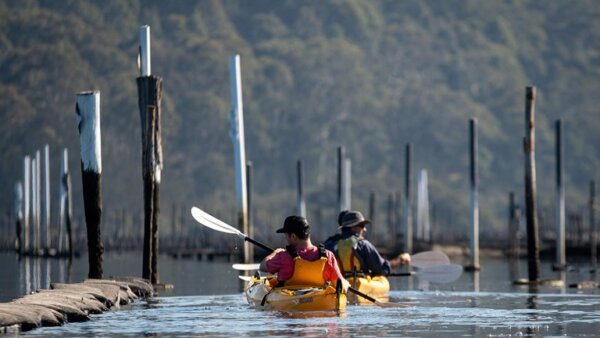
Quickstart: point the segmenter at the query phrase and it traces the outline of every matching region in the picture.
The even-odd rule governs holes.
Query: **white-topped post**
[[[101,233],[102,200],[101,181],[102,164],[101,159],[100,106],[100,91],[90,91],[77,93],[76,104],[77,123],[80,136],[81,154],[81,162],[84,204],[85,215],[87,230],[89,269],[88,278],[102,278],[103,270],[103,254],[104,250],[102,242]]]
[[[230,73],[231,103],[230,121],[231,125],[230,134],[234,147],[234,158],[236,189],[236,197],[237,219],[240,229],[244,233],[249,233],[247,215],[246,167],[245,146],[242,91],[240,61],[240,56],[236,54],[231,56],[229,60]],[[244,262],[249,263],[252,261],[253,251],[249,243],[244,242]]]
[[[139,34],[140,32],[140,48],[139,53],[140,63],[139,67],[141,76],[151,76],[151,53],[150,32],[150,28],[148,25],[140,26]]]

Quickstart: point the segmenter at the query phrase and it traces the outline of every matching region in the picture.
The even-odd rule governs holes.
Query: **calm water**
[[[392,281],[391,301],[411,304],[410,308],[386,308],[349,306],[345,313],[338,316],[325,316],[321,314],[297,317],[275,312],[266,312],[250,309],[240,291],[236,271],[232,270],[229,262],[208,262],[193,260],[175,260],[165,256],[159,262],[162,281],[173,283],[176,288],[146,301],[139,301],[120,310],[93,316],[91,321],[83,323],[72,323],[56,328],[43,328],[21,334],[25,336],[63,336],[67,337],[88,336],[112,337],[163,336],[209,336],[213,337],[252,336],[354,336],[467,337],[471,336],[494,337],[542,337],[563,336],[594,337],[600,335],[600,289],[580,290],[572,288],[543,287],[536,290],[512,285],[511,280],[526,276],[527,267],[524,261],[510,263],[500,260],[482,260],[483,270],[479,273],[466,273],[456,282],[449,284],[428,283],[415,277],[396,277]],[[70,270],[57,260],[17,261],[13,254],[0,254],[0,301],[6,301],[22,295],[36,286],[46,287],[48,281],[82,281],[87,273],[87,259],[76,260]],[[141,255],[129,253],[121,255],[109,254],[105,256],[105,275],[141,275]],[[566,284],[589,280],[599,280],[584,267],[561,274],[552,272],[549,265],[543,265],[542,278],[565,278]]]

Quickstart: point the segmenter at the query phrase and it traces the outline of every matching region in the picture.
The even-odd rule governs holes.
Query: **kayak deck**
[[[321,287],[309,286],[297,286],[271,287],[266,279],[259,279],[253,278],[248,284],[244,292],[248,302],[253,307],[266,310],[276,310],[288,312],[321,311],[341,311],[345,310],[347,300],[346,295],[342,292],[338,294],[335,287],[330,285]]]
[[[362,276],[360,277],[351,277],[347,278],[350,285],[359,291],[372,297],[380,301],[385,302],[389,302],[389,295],[390,285],[388,279],[383,276]],[[361,297],[357,297],[354,293],[348,295],[348,300],[351,304],[366,305],[372,305],[372,302]]]

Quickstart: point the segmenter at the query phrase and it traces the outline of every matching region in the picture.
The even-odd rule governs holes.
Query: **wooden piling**
[[[298,198],[297,196],[298,204],[297,211],[299,216],[306,217],[306,204],[304,195],[303,184],[303,172],[302,161],[298,159],[297,164],[297,176]]]
[[[346,158],[344,159],[343,182],[343,210],[350,210],[351,208],[351,158]]]
[[[247,194],[247,209],[248,231],[248,235],[250,238],[254,238],[254,230],[255,226],[254,222],[253,201],[253,189],[254,191],[253,182],[253,165],[252,161],[247,161],[246,166],[246,173],[247,177],[246,181],[247,187],[246,186]],[[252,261],[254,257],[254,247],[250,245],[248,253]]]
[[[589,225],[590,243],[591,265],[594,270],[597,266],[597,239],[595,217],[595,182],[592,180],[590,183],[589,209]]]
[[[246,163],[245,150],[245,139],[243,113],[243,103],[240,62],[240,56],[236,54],[231,56],[229,60],[230,74],[230,83],[231,101],[232,109],[230,115],[230,119],[231,127],[230,134],[234,147],[234,161],[236,180],[236,191],[237,223],[243,233],[248,233],[247,205],[246,176],[245,167]],[[251,247],[250,243],[244,241],[243,262],[250,263],[252,259],[250,256]]]
[[[91,91],[89,92],[82,92],[77,94],[76,112],[80,137],[81,153],[81,163],[85,218],[87,229],[87,233],[89,268],[88,278],[92,278],[101,279],[103,274],[103,255],[104,249],[102,241],[101,232],[102,201],[101,180],[102,165],[101,158],[100,108],[100,91]]]
[[[345,149],[343,146],[339,146],[337,150],[338,156],[338,166],[337,175],[338,187],[337,194],[338,208],[338,212],[346,210],[343,199],[344,185],[344,169]]]
[[[160,205],[160,187],[163,164],[162,156],[161,123],[162,78],[151,75],[151,60],[150,27],[146,25],[140,28],[140,46],[139,65],[140,75],[137,79],[138,95],[138,102],[142,132],[142,153],[143,160],[142,169],[144,185],[144,230],[143,277],[148,279],[154,284],[159,283],[158,260],[158,236]]]
[[[30,233],[29,235],[30,227],[31,199],[31,160],[29,156],[25,156],[24,161],[24,165],[23,178],[24,182],[23,189],[23,195],[24,199],[23,206],[23,235],[24,237],[23,246],[21,249],[21,253],[27,253],[30,249]]]
[[[536,189],[535,145],[535,111],[536,87],[526,87],[525,122],[525,129],[526,135],[524,139],[525,165],[525,202],[527,229],[528,257],[528,273],[530,282],[537,282],[540,278],[539,236],[539,228],[537,216]]]
[[[411,195],[412,175],[412,143],[407,143],[405,149],[405,185],[404,208],[403,214],[404,218],[404,236],[405,234],[404,243],[404,251],[408,253],[412,253],[413,249],[413,238],[412,215],[412,207],[411,203],[412,199]]]
[[[15,246],[15,250],[17,253],[21,253],[22,247],[22,235],[23,213],[23,186],[20,180],[15,185],[14,191],[15,193],[15,209],[16,219]]]
[[[68,248],[68,257],[72,260],[74,255],[72,229],[72,214],[71,191],[71,184],[70,173],[68,167],[68,151],[65,147],[62,154],[60,190],[60,209],[59,214],[60,219],[59,221],[60,225],[58,249],[60,254],[63,254],[62,242],[64,237],[63,230],[65,228],[67,237],[66,242]]]
[[[555,146],[556,166],[556,203],[555,210],[556,232],[556,250],[555,263],[553,267],[556,270],[561,270],[565,268],[566,264],[565,232],[565,204],[563,178],[564,177],[563,170],[564,165],[563,158],[563,143],[562,134],[563,128],[561,119],[557,119],[555,126],[556,142]]]
[[[470,248],[470,252],[471,256],[470,265],[466,267],[469,270],[480,270],[479,255],[479,220],[478,197],[478,185],[479,181],[478,174],[478,147],[477,124],[477,119],[473,118],[469,122],[470,146],[470,197],[470,221],[471,225]]]
[[[44,248],[46,253],[50,254],[51,244],[51,228],[50,230],[51,222],[51,210],[50,187],[50,165],[49,146],[47,143],[44,147],[44,164],[43,168],[44,184],[44,218],[45,240]]]

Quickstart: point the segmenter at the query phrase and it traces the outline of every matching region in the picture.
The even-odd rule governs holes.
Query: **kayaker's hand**
[[[389,261],[392,269],[399,267],[401,265],[410,265],[411,261],[411,256],[407,253],[402,253],[393,259]]]
[[[341,277],[342,285],[342,286],[344,293],[347,293],[348,289],[351,285],[350,284],[346,279],[342,278]]]

